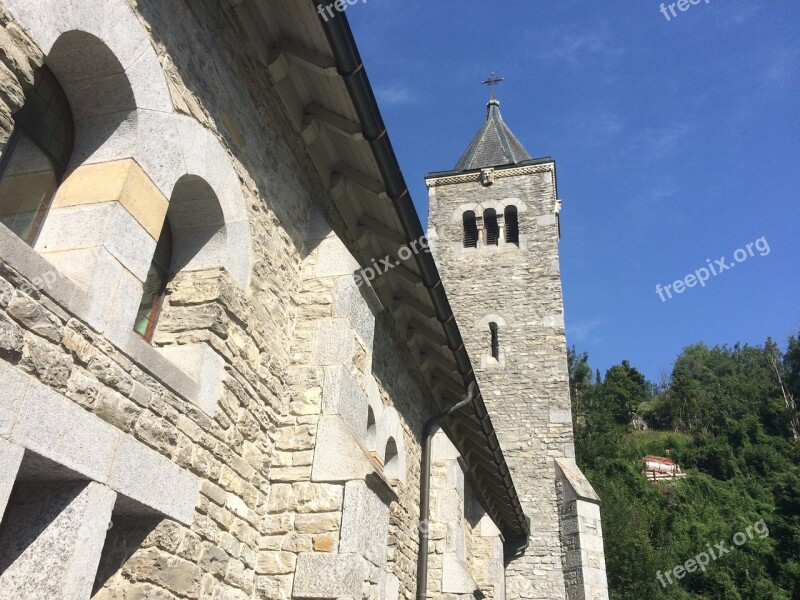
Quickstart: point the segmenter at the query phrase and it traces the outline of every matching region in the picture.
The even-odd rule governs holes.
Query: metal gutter
[[[369,144],[382,176],[388,195],[392,202],[406,238],[409,243],[422,237],[424,232],[391,143],[369,80],[347,19],[344,13],[338,13],[336,17],[325,21],[320,15],[319,20],[332,50],[339,73],[345,84],[361,124],[364,137]],[[474,384],[476,393],[472,401],[472,406],[485,436],[493,442],[497,439],[477,382],[467,351],[442,284],[438,269],[431,254],[422,252],[414,255],[417,266],[436,312],[436,316],[441,325],[466,389]],[[517,530],[504,532],[507,540],[529,535],[529,524],[524,514],[500,446],[495,443],[490,451],[517,522],[506,525]],[[313,0],[311,4],[316,11],[317,3]]]

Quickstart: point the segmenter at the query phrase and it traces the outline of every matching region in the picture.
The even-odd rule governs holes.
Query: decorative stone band
[[[0,393],[0,435],[13,445],[50,460],[87,479],[105,485],[119,495],[133,501],[137,512],[161,514],[187,525],[192,523],[200,483],[199,479],[176,465],[165,457],[48,388],[4,361],[0,360],[0,379],[3,383]],[[0,497],[4,497],[3,490],[13,485],[14,478],[5,476],[0,482]]]
[[[505,178],[531,174],[549,172],[554,174],[555,170],[555,162],[513,168],[501,169],[495,169],[493,176],[494,180]],[[474,182],[480,183],[482,179],[482,172],[478,171],[469,173],[439,177],[426,178],[426,184],[428,188],[441,186]]]

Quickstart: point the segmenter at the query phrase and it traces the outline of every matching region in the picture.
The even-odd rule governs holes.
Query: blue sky
[[[590,363],[603,371],[626,358],[653,380],[668,372],[683,347],[701,341],[711,344],[762,343],[769,335],[781,343],[800,330],[800,36],[800,1],[704,0],[667,21],[655,0],[617,1],[525,0],[481,1],[371,0],[348,7],[347,13],[421,219],[426,224],[427,196],[423,178],[430,171],[451,169],[484,119],[488,90],[479,83],[493,71],[507,79],[498,89],[504,119],[533,156],[551,156],[556,160],[560,196],[563,200],[561,256],[568,343],[590,354]],[[722,257],[731,264],[734,251],[764,237],[770,254],[759,254],[662,303],[655,286],[669,284]]]

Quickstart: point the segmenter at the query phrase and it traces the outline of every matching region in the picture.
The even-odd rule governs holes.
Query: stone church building
[[[607,599],[598,498],[575,464],[558,253],[560,204],[553,160],[532,158],[503,121],[494,94],[481,129],[453,170],[431,172],[427,236],[416,213],[343,9],[351,0],[324,6],[300,0],[0,0],[0,596],[3,600],[492,599]]]

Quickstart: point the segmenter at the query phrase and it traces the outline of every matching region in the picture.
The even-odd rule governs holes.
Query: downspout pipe
[[[456,412],[470,404],[475,397],[476,385],[474,381],[469,384],[466,396],[464,399],[441,413],[429,419],[423,426],[422,457],[420,487],[420,512],[419,543],[417,573],[417,600],[426,600],[427,594],[428,559],[429,547],[429,531],[431,459],[432,438],[439,424],[447,419]]]

